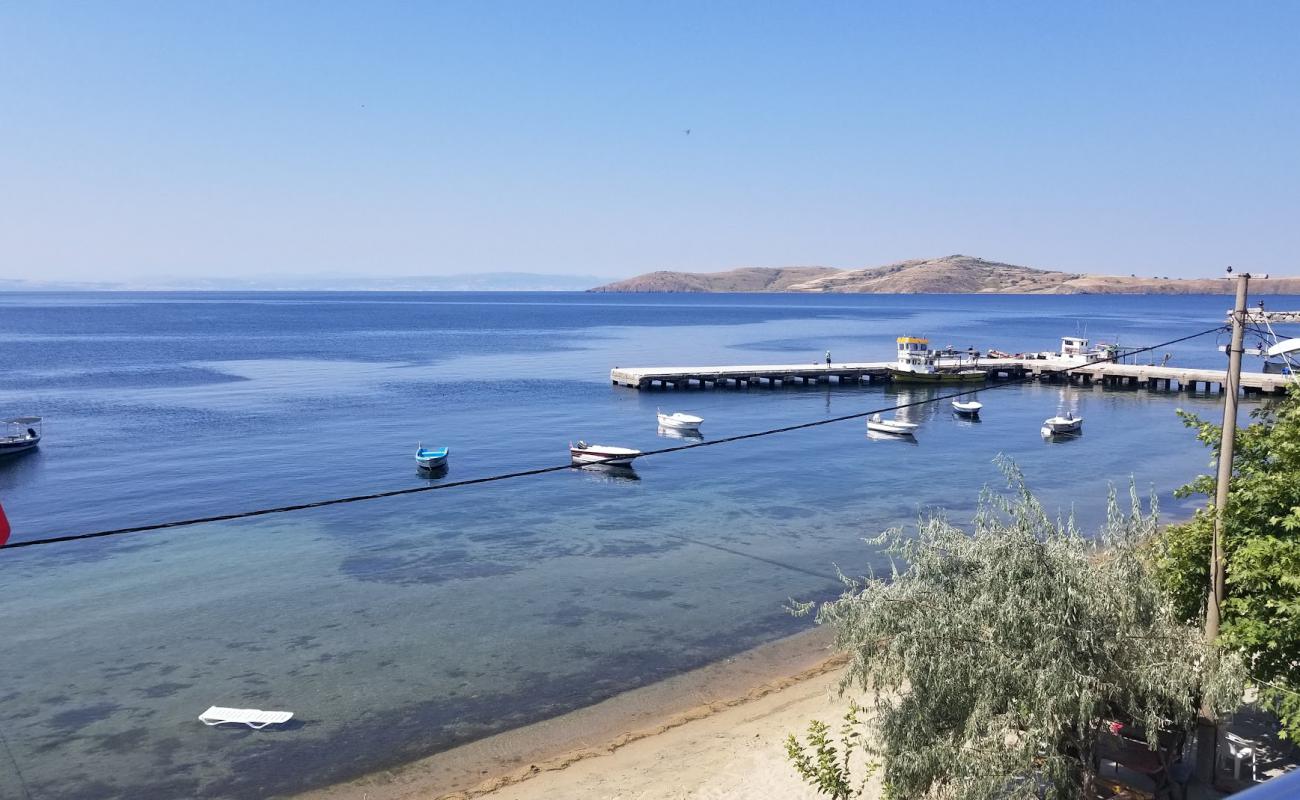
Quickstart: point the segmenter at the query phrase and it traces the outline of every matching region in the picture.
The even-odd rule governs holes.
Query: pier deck
[[[706,388],[820,384],[889,381],[889,368],[895,361],[824,364],[625,368],[617,367],[610,371],[611,383],[638,389],[699,387]],[[1110,362],[1088,365],[1064,359],[1006,358],[1002,359],[981,359],[974,366],[989,371],[990,380],[1029,378],[1036,380],[1135,388],[1172,391],[1223,391],[1227,371]],[[1240,388],[1247,393],[1283,393],[1290,379],[1285,375],[1243,371]]]

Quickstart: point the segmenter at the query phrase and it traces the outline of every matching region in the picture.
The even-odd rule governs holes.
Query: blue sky
[[[716,270],[745,265],[863,266],[957,252],[1052,269],[1175,276],[1219,275],[1225,265],[1293,275],[1300,246],[1300,3],[1057,3],[495,2],[354,4],[123,2],[0,5],[0,277],[110,280],[150,275],[238,277],[329,273],[386,276],[511,270],[624,276],[656,269]]]

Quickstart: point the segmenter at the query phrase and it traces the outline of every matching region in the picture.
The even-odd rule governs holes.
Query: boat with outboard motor
[[[602,464],[621,466],[630,465],[633,460],[643,454],[640,450],[613,446],[590,444],[582,441],[570,445],[570,453],[572,462],[579,465]]]
[[[42,438],[42,421],[40,417],[29,416],[0,420],[0,456],[14,454],[29,450],[38,446]]]
[[[1044,421],[1040,433],[1045,437],[1081,434],[1083,418],[1074,416],[1072,412],[1066,412],[1065,416],[1055,416]]]

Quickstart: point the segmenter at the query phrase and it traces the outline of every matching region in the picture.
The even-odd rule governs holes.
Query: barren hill
[[[820,267],[774,268],[749,268],[713,273],[655,272],[591,289],[600,292],[797,292],[822,293],[938,293],[1057,294],[1228,294],[1233,286],[1227,279],[1181,279],[1129,277],[1052,271],[1002,263],[961,255],[953,255],[940,258],[910,260],[873,268],[844,270]],[[1300,277],[1252,280],[1251,294],[1300,294]]]
[[[792,291],[790,286],[841,273],[838,269],[818,267],[791,267],[787,268],[742,268],[713,273],[697,273],[658,271],[601,286],[590,290],[594,292],[777,292]]]

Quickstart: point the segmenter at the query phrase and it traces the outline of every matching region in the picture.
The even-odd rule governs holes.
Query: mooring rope
[[[5,550],[180,528],[211,523],[319,508],[489,483],[574,469],[581,469],[583,465],[569,463],[416,487],[411,487],[231,513],[14,542],[4,545]],[[641,458],[731,443],[859,419],[881,413],[900,410],[1026,383],[1045,375],[1066,373],[1078,369],[1111,362],[1110,357],[1064,367],[1043,370],[1036,375],[1027,374],[1001,382],[937,396],[818,420],[642,452],[637,458]],[[1126,356],[1152,351],[1224,330],[1226,326],[1221,325],[1194,334],[1126,352]]]

